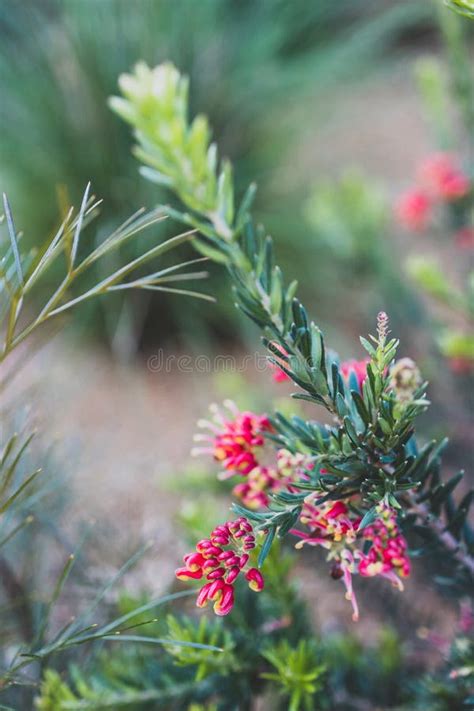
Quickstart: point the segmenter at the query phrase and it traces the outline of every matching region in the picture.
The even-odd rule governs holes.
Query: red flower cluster
[[[246,507],[253,509],[265,507],[269,504],[268,492],[277,490],[281,488],[284,483],[278,477],[278,473],[274,468],[258,465],[250,471],[246,477],[244,482],[237,484],[233,489],[233,494],[242,501]]]
[[[256,457],[256,451],[264,445],[264,438],[263,433],[271,431],[272,427],[266,415],[257,415],[251,412],[239,412],[233,401],[227,401],[223,403],[232,414],[232,420],[225,416],[217,406],[210,407],[214,417],[214,422],[200,421],[202,427],[210,430],[210,434],[204,435],[196,435],[194,440],[208,442],[207,446],[193,449],[193,454],[212,454],[216,460],[222,462],[225,471],[221,474],[221,478],[227,478],[237,473],[245,475],[252,471],[258,464]]]
[[[233,493],[249,508],[254,509],[266,507],[269,503],[269,493],[278,491],[282,489],[291,487],[291,483],[306,477],[309,470],[313,469],[314,465],[307,456],[300,454],[291,454],[287,449],[279,449],[277,453],[277,466],[266,466],[258,465],[246,476],[245,481],[236,485],[233,489]]]
[[[195,435],[195,440],[207,443],[204,447],[194,448],[193,454],[209,454],[224,464],[224,472],[220,473],[220,478],[228,478],[238,474],[245,479],[234,487],[233,492],[247,506],[253,509],[265,507],[269,502],[268,494],[288,486],[292,481],[305,475],[305,470],[312,469],[313,465],[307,456],[299,454],[294,455],[283,449],[278,451],[276,464],[270,461],[268,465],[261,462],[264,454],[265,434],[273,430],[266,415],[259,415],[249,412],[239,412],[234,403],[227,401],[225,405],[232,415],[232,419],[223,415],[220,408],[212,407],[214,422],[200,421],[201,426],[211,431],[209,434]]]
[[[402,195],[397,202],[395,208],[396,217],[405,228],[412,231],[422,231],[427,227],[432,216],[433,209],[436,204],[454,202],[466,196],[472,188],[469,178],[462,170],[456,157],[450,153],[435,153],[424,160],[419,167],[417,172],[418,184]]]
[[[410,561],[407,555],[407,543],[405,537],[399,532],[395,511],[382,503],[378,508],[379,517],[373,523],[362,531],[364,541],[371,541],[371,547],[367,554],[359,553],[358,573],[365,577],[380,575],[387,578],[401,589],[404,588],[399,577],[407,577],[410,573]]]
[[[249,553],[255,546],[255,537],[252,526],[244,516],[233,521],[229,521],[222,525],[217,526],[210,535],[209,539],[203,539],[197,543],[195,552],[185,555],[183,559],[185,566],[176,570],[175,576],[180,580],[201,579],[205,577],[207,581],[200,590],[196,603],[198,607],[205,607],[209,601],[214,602],[213,609],[216,614],[222,616],[227,615],[232,609],[234,602],[234,584],[239,575],[243,573],[251,589],[259,593],[264,587],[264,580],[260,571],[254,567],[249,567]]]
[[[348,543],[352,543],[355,539],[359,520],[351,520],[349,516],[349,510],[345,503],[341,501],[335,502],[326,502],[318,506],[308,503],[304,504],[300,517],[300,522],[309,528],[310,534],[293,529],[292,533],[302,539],[295,547],[301,548],[305,543],[311,545],[320,545],[329,549],[333,543],[339,543],[343,540]]]
[[[328,552],[327,559],[333,562],[331,574],[334,579],[342,579],[346,589],[346,597],[352,604],[354,621],[358,619],[359,611],[352,583],[352,575],[358,573],[365,578],[380,575],[388,579],[400,589],[404,589],[400,577],[407,577],[410,572],[410,563],[407,553],[407,542],[398,529],[395,511],[383,503],[377,507],[378,517],[373,524],[359,531],[360,517],[354,516],[347,505],[341,501],[320,504],[305,503],[299,521],[308,528],[309,532],[294,529],[290,532],[301,539],[295,546],[300,549],[304,544],[324,547]],[[366,551],[368,542],[371,547]]]

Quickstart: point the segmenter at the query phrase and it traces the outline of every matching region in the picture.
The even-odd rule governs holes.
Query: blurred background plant
[[[349,3],[261,2],[224,0],[182,1],[140,0],[140,11],[128,0],[78,0],[17,3],[5,0],[0,9],[0,73],[2,91],[0,151],[2,155],[1,178],[22,218],[21,226],[31,243],[54,228],[65,202],[77,202],[85,184],[93,177],[95,189],[104,199],[103,230],[113,218],[116,224],[140,206],[157,202],[156,191],[137,176],[136,166],[129,154],[127,130],[111,116],[102,98],[115,92],[116,77],[140,59],[153,65],[168,58],[191,77],[191,109],[206,109],[223,152],[233,160],[239,177],[238,188],[256,179],[260,185],[256,214],[263,219],[281,246],[282,261],[310,283],[313,302],[323,300],[332,280],[327,260],[320,260],[320,248],[313,246],[301,218],[305,177],[296,181],[286,174],[302,136],[329,118],[327,97],[333,89],[374,72],[384,72],[391,62],[400,61],[404,45],[415,32],[422,40],[434,31],[431,5],[422,1]],[[195,346],[223,337],[234,341],[246,333],[246,326],[236,317],[217,270],[214,282],[220,305],[217,309],[204,311],[191,302],[186,309],[178,308],[172,299],[158,301],[148,296],[115,295],[105,309],[97,302],[81,310],[83,329],[106,337],[121,357],[128,358],[144,340],[149,345],[171,335]],[[320,262],[316,281],[308,264],[308,248]],[[127,244],[127,257],[136,253],[133,243]]]
[[[439,242],[441,255],[428,254],[426,247],[422,256],[415,253],[408,258],[406,266],[409,274],[425,295],[442,308],[437,311],[430,306],[438,322],[436,338],[439,347],[454,372],[462,376],[472,374],[474,366],[474,336],[472,326],[474,302],[474,276],[471,257],[474,246],[474,168],[473,164],[474,108],[474,77],[464,69],[471,61],[468,42],[470,35],[459,20],[449,10],[441,13],[441,25],[446,45],[449,71],[445,72],[439,60],[430,57],[419,61],[416,67],[419,87],[436,142],[435,152],[424,159],[417,168],[417,184],[400,197],[397,206],[397,214],[400,224],[422,243],[428,231]]]

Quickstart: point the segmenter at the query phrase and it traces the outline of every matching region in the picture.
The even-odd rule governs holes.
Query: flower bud
[[[260,592],[264,587],[264,580],[262,575],[259,570],[255,568],[251,568],[246,574],[245,576],[249,584],[250,589],[256,592]]]

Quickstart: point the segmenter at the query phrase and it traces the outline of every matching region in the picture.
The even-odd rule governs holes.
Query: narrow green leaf
[[[21,261],[17,238],[17,234],[15,228],[11,210],[7,195],[3,192],[3,198],[4,210],[6,218],[7,226],[11,244],[15,265],[18,281],[21,286],[24,283],[22,266]]]
[[[258,560],[258,568],[262,567],[269,553],[272,544],[276,534],[276,526],[270,528],[270,529],[259,553]]]

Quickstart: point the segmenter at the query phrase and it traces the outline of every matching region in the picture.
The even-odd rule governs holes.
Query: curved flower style
[[[360,520],[352,521],[349,516],[349,510],[345,503],[341,501],[327,502],[319,506],[308,503],[304,504],[300,517],[300,522],[309,528],[310,533],[305,533],[294,529],[291,533],[303,539],[296,544],[296,548],[301,548],[305,543],[311,545],[320,545],[328,549],[335,543],[351,543],[356,539],[357,527]]]
[[[245,475],[252,471],[258,464],[256,453],[264,444],[264,433],[271,431],[272,427],[266,415],[257,415],[251,412],[240,412],[233,401],[227,400],[224,405],[233,417],[229,418],[217,405],[210,406],[214,421],[202,420],[198,423],[200,427],[209,430],[209,434],[201,434],[195,435],[195,441],[206,442],[206,446],[193,448],[193,454],[210,454],[224,466],[224,472],[221,473],[220,478],[228,478],[237,473]]]
[[[229,521],[222,525],[217,526],[210,535],[209,539],[203,539],[197,543],[195,552],[185,555],[183,559],[185,566],[176,570],[175,574],[178,579],[186,581],[205,577],[207,581],[200,590],[196,601],[197,607],[205,607],[209,601],[214,603],[213,608],[215,613],[220,616],[227,615],[232,609],[234,602],[234,583],[242,572],[251,589],[259,593],[264,587],[264,580],[262,574],[257,568],[249,566],[249,553],[255,546],[255,537],[252,526],[244,516],[233,521]]]
[[[410,563],[407,553],[407,542],[398,527],[395,510],[385,504],[380,504],[376,509],[377,517],[373,524],[359,531],[361,519],[353,514],[343,501],[321,503],[321,505],[305,502],[299,521],[308,528],[309,532],[293,529],[291,533],[301,539],[295,547],[300,548],[305,544],[324,547],[328,552],[327,559],[333,562],[331,576],[335,579],[341,579],[346,589],[346,597],[352,604],[354,622],[360,616],[352,582],[352,574],[359,574],[363,577],[373,577],[377,575],[383,576],[402,591],[403,584],[400,578],[407,577],[410,572]]]

